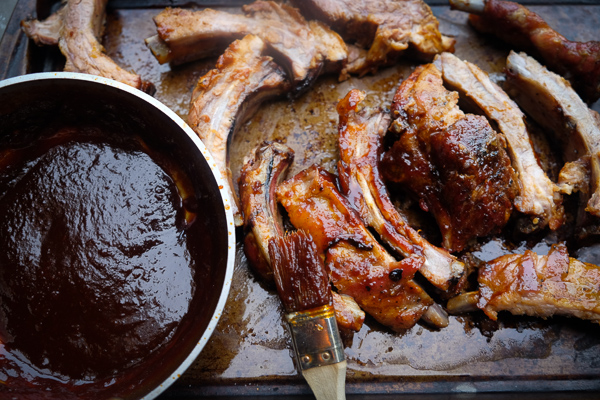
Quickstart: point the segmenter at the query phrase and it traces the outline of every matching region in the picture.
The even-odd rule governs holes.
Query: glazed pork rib
[[[584,174],[566,184],[568,193],[572,186],[583,187],[590,197],[585,210],[593,215],[600,216],[600,130],[595,112],[589,109],[565,79],[543,67],[539,62],[523,53],[511,52],[507,60],[507,89],[520,105],[536,122],[549,131],[555,133],[562,145],[564,159],[569,162],[578,162],[588,166],[590,173],[588,186],[583,182]]]
[[[27,36],[34,40],[36,44],[58,45],[62,54],[66,57],[65,72],[77,72],[101,76],[116,80],[151,94],[155,91],[153,84],[142,80],[140,76],[123,69],[104,53],[104,49],[99,40],[103,30],[107,0],[68,0],[62,8],[43,21],[34,20],[28,21],[22,21],[21,25]]]
[[[458,93],[444,89],[440,71],[431,63],[418,67],[398,88],[392,104],[393,122],[390,130],[400,137],[384,155],[380,166],[384,179],[400,183],[411,191],[417,198],[422,209],[431,212],[437,222],[443,237],[443,247],[452,252],[463,250],[472,239],[497,232],[507,223],[512,211],[512,204],[516,191],[514,171],[504,148],[505,144],[503,137],[495,132],[483,116],[465,115],[458,107]]]
[[[408,51],[419,58],[430,61],[434,55],[444,51],[453,51],[455,40],[439,33],[439,24],[428,5],[421,0],[394,0],[390,1],[380,0],[361,1],[349,0],[294,0],[293,4],[300,9],[307,18],[321,20],[342,36],[348,43],[355,43],[358,47],[369,50],[360,53],[346,68],[347,73],[365,74],[376,71],[378,67],[388,65],[396,61],[398,57]]]
[[[269,282],[273,280],[273,272],[269,256],[268,244],[271,238],[284,236],[282,217],[278,211],[275,191],[278,185],[282,182],[289,167],[293,161],[294,155],[293,150],[282,144],[275,142],[264,142],[253,152],[252,156],[244,160],[244,164],[241,171],[239,182],[240,203],[244,218],[244,250],[251,266],[265,281]]]
[[[496,122],[499,129],[504,135],[508,144],[508,151],[516,176],[519,189],[519,193],[514,201],[514,206],[518,211],[531,216],[533,229],[546,227],[555,230],[563,224],[565,216],[562,204],[562,197],[557,186],[550,180],[539,164],[537,156],[532,146],[524,119],[524,115],[514,101],[497,85],[491,81],[488,75],[474,64],[464,61],[449,53],[444,53],[437,57],[434,63],[442,73],[443,80],[453,90],[457,91],[470,100],[485,113],[488,118]]]
[[[399,254],[407,258],[415,254],[424,256],[424,262],[419,271],[437,288],[454,293],[460,289],[465,277],[465,265],[445,250],[434,246],[412,229],[394,207],[381,177],[378,164],[382,149],[383,140],[390,123],[389,115],[379,109],[372,110],[364,106],[365,93],[355,89],[349,92],[338,104],[337,109],[339,116],[339,137],[340,159],[338,166],[340,181],[343,192],[368,226],[372,227],[387,244]]]
[[[454,8],[473,13],[468,20],[478,30],[485,33],[492,33],[508,43],[541,59],[548,68],[566,77],[585,101],[592,103],[600,97],[600,41],[578,42],[570,41],[554,30],[539,16],[522,5],[513,2],[500,0],[450,0],[450,4]]]
[[[236,126],[252,115],[260,103],[271,97],[279,95],[287,91],[288,87],[284,72],[272,61],[271,57],[263,56],[267,45],[255,35],[248,35],[242,39],[233,42],[218,60],[215,68],[200,78],[193,92],[188,117],[188,123],[201,139],[216,161],[218,169],[229,184],[228,189],[231,197],[236,226],[242,226],[242,218],[237,201],[231,175],[228,166],[228,142]]]
[[[269,1],[257,1],[243,7],[244,15],[211,9],[197,10],[177,9],[167,8],[154,18],[157,28],[158,35],[148,38],[146,42],[160,63],[170,62],[176,64],[219,54],[232,41],[251,33],[261,38],[271,49],[276,62],[285,67],[296,87],[306,86],[322,72],[340,71],[347,58],[347,48],[342,39],[322,23],[315,21],[306,21],[295,8]]]
[[[316,243],[319,253],[326,253],[326,265],[329,270],[333,285],[337,288],[338,292],[353,297],[361,308],[385,326],[397,331],[412,327],[421,317],[440,327],[448,324],[444,313],[412,278],[423,262],[423,257],[414,256],[398,262],[381,246],[368,230],[347,200],[337,189],[333,176],[319,167],[313,166],[282,183],[277,190],[277,197],[287,211],[291,222],[296,228],[307,231]]]
[[[254,151],[253,156],[246,159],[242,168],[239,184],[241,206],[244,216],[244,251],[252,268],[267,282],[273,282],[274,276],[269,250],[269,244],[273,238],[280,239],[284,237],[284,230],[275,195],[276,188],[280,184],[293,160],[294,155],[293,150],[282,144],[275,142],[264,142]],[[337,321],[339,326],[348,330],[359,331],[365,319],[365,314],[352,298],[332,292],[334,307]]]
[[[600,288],[600,268],[595,265],[582,262],[570,257],[565,245],[554,245],[547,256],[540,256],[532,251],[527,251],[523,254],[513,254],[502,256],[487,263],[479,272],[479,292],[470,292],[457,297],[448,302],[448,309],[454,313],[479,308],[491,319],[496,320],[499,312],[504,310],[516,315],[526,315],[546,318],[555,315],[574,317],[600,322],[600,304],[598,295]]]

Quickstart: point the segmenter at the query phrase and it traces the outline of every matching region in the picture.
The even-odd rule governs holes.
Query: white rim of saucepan
[[[45,72],[24,75],[0,81],[0,88],[24,82],[40,80],[51,80],[62,79],[86,81],[114,87],[138,97],[150,104],[173,120],[188,136],[194,143],[204,157],[216,181],[221,195],[226,217],[228,236],[228,250],[226,271],[223,285],[217,306],[205,331],[192,351],[171,375],[145,396],[141,400],[151,400],[158,396],[180,377],[195,360],[208,341],[214,331],[223,311],[230,290],[233,274],[236,248],[235,229],[231,204],[232,200],[226,190],[227,184],[217,167],[214,159],[203,143],[193,130],[174,112],[162,103],[151,96],[126,84],[107,78],[80,73],[62,72]]]

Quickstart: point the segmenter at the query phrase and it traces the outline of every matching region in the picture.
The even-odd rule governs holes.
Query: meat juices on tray
[[[398,139],[385,154],[380,167],[385,179],[403,184],[416,196],[422,209],[426,211],[431,211],[437,222],[443,237],[443,247],[452,252],[463,250],[472,239],[499,232],[508,221],[512,211],[514,198],[516,194],[515,174],[505,150],[504,136],[495,133],[484,116],[466,115],[458,108],[458,93],[446,90],[443,86],[441,73],[432,63],[418,67],[400,86],[394,97],[392,108],[394,120],[391,130],[399,135]]]
[[[343,192],[368,226],[373,227],[384,241],[401,256],[409,257],[415,254],[423,256],[425,260],[419,270],[435,287],[454,294],[462,288],[465,276],[465,266],[446,250],[432,245],[409,226],[404,217],[399,214],[391,200],[379,170],[379,161],[383,148],[383,140],[390,124],[390,117],[380,109],[369,109],[362,104],[366,96],[364,92],[355,89],[351,91],[338,104],[337,108],[339,115],[339,137],[340,159],[338,166],[340,181]]]

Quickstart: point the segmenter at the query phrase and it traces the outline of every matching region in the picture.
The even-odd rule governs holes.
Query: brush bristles
[[[332,299],[328,274],[322,261],[317,252],[317,248],[311,237],[305,231],[297,231],[278,238],[272,238],[269,243],[269,252],[273,268],[274,276],[280,298],[287,312],[300,312],[332,303]]]

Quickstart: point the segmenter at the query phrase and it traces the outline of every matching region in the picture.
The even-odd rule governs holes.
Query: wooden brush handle
[[[304,377],[311,388],[317,400],[345,400],[345,385],[346,367],[347,363],[345,360],[339,363],[313,368],[302,371]]]

